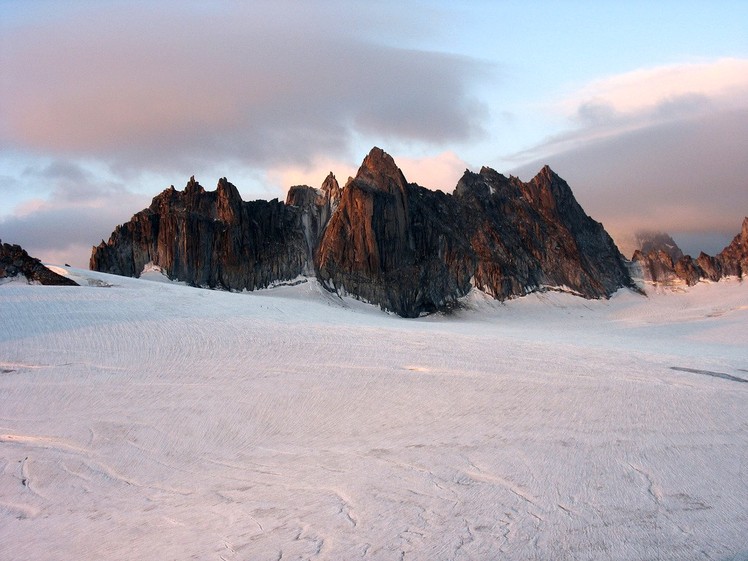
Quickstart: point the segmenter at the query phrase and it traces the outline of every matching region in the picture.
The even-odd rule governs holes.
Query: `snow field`
[[[329,560],[634,559],[748,559],[748,383],[716,377],[717,373],[748,380],[748,291],[739,281],[699,285],[686,292],[653,294],[648,298],[622,291],[608,301],[588,301],[564,294],[547,293],[500,304],[473,293],[456,314],[405,320],[352,300],[333,297],[313,282],[246,294],[233,294],[69,270],[84,287],[0,286],[0,559],[203,559],[228,560],[325,559]]]

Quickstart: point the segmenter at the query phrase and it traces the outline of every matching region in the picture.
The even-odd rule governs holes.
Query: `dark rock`
[[[588,217],[575,200],[568,185],[546,166],[529,184],[484,167],[478,175],[467,170],[451,196],[408,183],[389,155],[376,147],[364,161],[356,177],[344,187],[339,209],[331,219],[317,253],[318,277],[328,288],[354,294],[408,317],[444,308],[469,291],[471,283],[499,299],[523,295],[535,290],[564,288],[589,298],[607,297],[620,287],[633,285],[621,255],[601,225]]]
[[[702,273],[703,278],[712,281],[717,281],[721,279],[723,275],[721,262],[716,258],[708,255],[702,251],[696,260],[696,262]]]
[[[638,265],[641,269],[644,280],[656,283],[667,284],[675,282],[678,278],[675,272],[675,268],[672,257],[665,252],[666,251],[654,249],[645,254],[640,250],[636,250],[632,258],[632,262]]]
[[[748,275],[748,217],[745,217],[742,226],[741,231],[726,248],[725,248],[715,257],[721,266],[723,276],[736,276],[741,278]]]
[[[464,261],[472,259],[468,243],[460,233],[460,212],[452,197],[409,184],[390,156],[376,147],[365,159],[356,176],[347,183],[342,191],[339,207],[330,220],[316,254],[317,275],[320,281],[331,290],[352,294],[406,317],[449,307],[456,299],[469,291],[473,265]]]
[[[623,260],[613,241],[601,225],[586,215],[574,197],[568,184],[546,166],[529,182],[525,183],[514,177],[508,178],[489,168],[483,168],[478,175],[467,171],[455,189],[455,198],[461,206],[466,235],[477,258],[474,284],[499,299],[523,295],[538,289],[565,288],[588,298],[607,297],[619,288],[632,284]]]
[[[0,243],[0,279],[24,275],[29,282],[35,282],[45,285],[78,286],[78,284],[69,278],[58,274],[52,271],[43,265],[40,260],[32,257],[18,245],[5,243]]]
[[[171,279],[183,281],[195,286],[240,290],[266,287],[276,281],[294,278],[309,269],[307,244],[302,227],[300,210],[276,200],[243,202],[236,188],[224,178],[219,181],[216,191],[207,192],[192,177],[182,192],[171,187],[154,198],[150,207],[138,213],[127,223],[116,228],[109,240],[92,249],[90,269],[121,275],[138,277],[148,263],[158,264]]]
[[[690,256],[685,255],[675,263],[674,268],[675,274],[686,282],[688,286],[692,286],[698,283],[703,276],[703,272],[694,260]]]

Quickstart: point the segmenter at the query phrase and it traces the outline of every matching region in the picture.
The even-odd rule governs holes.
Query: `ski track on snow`
[[[543,294],[501,304],[473,293],[455,314],[407,321],[356,301],[328,294],[313,281],[249,294],[234,294],[70,270],[82,288],[0,286],[0,559],[173,559],[260,560],[693,559],[748,559],[748,409],[744,373],[748,368],[748,292],[741,282],[702,284],[684,293],[652,293],[647,299],[622,290],[609,301],[585,301],[565,294]]]

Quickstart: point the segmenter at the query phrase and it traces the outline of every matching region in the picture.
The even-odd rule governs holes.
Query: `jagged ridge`
[[[299,185],[290,189],[285,205],[277,201],[242,202],[235,187],[222,178],[215,192],[207,192],[192,179],[183,192],[168,189],[154,199],[152,205],[115,230],[110,239],[92,250],[91,269],[136,277],[149,261],[162,267],[170,277],[201,286],[251,290],[302,274],[315,274],[327,289],[357,296],[408,318],[448,308],[475,285],[500,300],[551,287],[562,287],[589,298],[607,297],[620,287],[633,286],[622,257],[604,228],[585,214],[566,183],[547,166],[528,183],[485,167],[478,174],[466,170],[452,196],[408,182],[391,157],[375,147],[342,190],[331,173],[319,189]]]

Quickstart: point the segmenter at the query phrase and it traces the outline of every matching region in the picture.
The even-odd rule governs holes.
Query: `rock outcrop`
[[[632,263],[640,269],[642,278],[647,281],[662,284],[670,284],[677,281],[678,277],[675,271],[675,265],[671,256],[663,250],[659,249],[654,249],[645,254],[640,250],[636,250],[632,258]]]
[[[29,256],[27,252],[18,245],[5,243],[0,243],[0,279],[12,278],[22,275],[31,283],[38,283],[44,285],[79,286],[76,282],[67,277],[58,274],[52,271],[43,265],[39,259]]]
[[[748,276],[748,216],[743,222],[741,231],[728,246],[715,256],[708,255],[702,252],[695,260],[690,256],[681,254],[679,258],[675,258],[661,249],[652,249],[648,252],[637,250],[631,261],[640,268],[643,278],[647,281],[664,284],[670,284],[683,282],[689,286],[694,285],[702,280],[717,281],[725,277],[731,276],[741,278]]]
[[[466,170],[452,196],[408,183],[390,156],[375,148],[367,157],[356,175],[343,189],[339,208],[327,227],[317,254],[317,277],[330,289],[354,294],[407,317],[448,307],[475,285],[500,300],[550,288],[566,289],[589,298],[605,297],[631,282],[621,256],[602,226],[588,217],[575,200],[568,185],[547,167],[528,183],[504,176],[487,167],[476,174]]]
[[[562,287],[587,298],[607,297],[621,287],[632,285],[623,259],[613,241],[601,225],[586,214],[576,200],[568,184],[546,165],[531,181],[525,183],[514,177],[506,177],[489,168],[482,168],[479,174],[466,171],[455,190],[455,198],[460,206],[467,237],[477,258],[474,284],[499,299],[524,295],[531,291]]]
[[[547,166],[527,184],[484,167],[478,174],[466,171],[452,195],[408,183],[392,157],[375,147],[342,189],[331,173],[319,189],[301,185],[290,188],[285,205],[276,201],[242,202],[235,187],[222,178],[215,192],[207,192],[192,179],[183,193],[170,188],[154,199],[152,205],[115,230],[110,240],[92,250],[91,269],[137,277],[149,261],[161,267],[170,277],[201,286],[251,290],[302,274],[315,275],[328,290],[355,296],[407,317],[449,308],[475,286],[501,300],[539,290],[564,289],[588,298],[607,297],[621,287],[633,286],[622,256],[602,226],[585,214],[566,183]]]
[[[366,157],[355,178],[350,179],[343,189],[338,209],[331,218],[317,251],[315,264],[318,278],[328,289],[354,295],[406,317],[411,317],[449,307],[456,299],[469,291],[474,266],[468,243],[461,229],[461,214],[453,197],[408,183],[391,157],[376,147]]]
[[[139,276],[148,262],[160,266],[171,279],[183,281],[195,286],[238,290],[263,288],[280,279],[292,279],[307,270],[308,250],[299,209],[275,200],[243,202],[235,185],[222,178],[215,191],[207,191],[192,177],[183,192],[171,187],[154,198],[150,207],[138,213],[127,223],[117,227],[109,239],[93,249],[90,264],[90,269],[126,276]]]
[[[742,224],[741,232],[737,235],[730,244],[726,247],[716,256],[716,260],[719,264],[723,276],[737,276],[742,278],[748,275],[748,217],[745,217]]]
[[[334,175],[331,171],[319,190],[305,185],[294,186],[289,189],[286,200],[286,205],[296,207],[300,210],[302,229],[306,243],[306,254],[303,275],[314,275],[314,253],[319,244],[328,221],[337,208],[340,200],[340,187]]]

